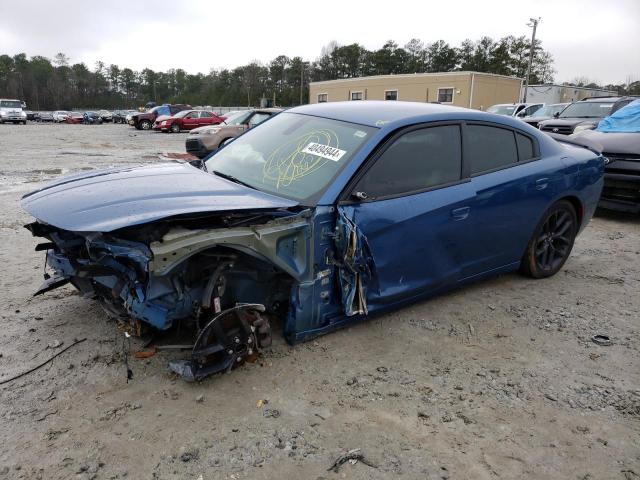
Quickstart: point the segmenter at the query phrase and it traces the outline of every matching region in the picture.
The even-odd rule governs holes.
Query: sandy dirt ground
[[[36,241],[22,226],[31,219],[18,205],[21,195],[62,174],[114,165],[160,161],[159,153],[184,151],[184,134],[141,133],[125,125],[31,125],[23,126],[0,125],[0,322],[0,382],[45,360],[78,339],[87,338],[42,369],[0,387],[0,478],[49,479],[365,479],[640,479],[640,218],[600,213],[576,241],[573,254],[561,272],[551,279],[536,281],[514,274],[501,276],[291,348],[279,337],[258,362],[193,385],[176,378],[167,371],[167,361],[183,354],[160,352],[148,359],[129,359],[134,378],[127,382],[122,335],[95,302],[81,298],[69,286],[33,299],[31,295],[42,281],[43,253],[33,251]],[[327,470],[341,453],[360,448],[366,462],[346,463],[336,472]],[[590,340],[593,334],[609,334],[613,345],[600,347]],[[133,340],[131,351],[142,348],[142,340]]]

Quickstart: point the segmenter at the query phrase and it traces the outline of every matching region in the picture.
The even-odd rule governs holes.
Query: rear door
[[[469,174],[474,195],[470,203],[468,227],[469,237],[462,255],[461,280],[519,262],[538,220],[558,192],[563,179],[556,159],[541,159],[536,139],[516,129],[489,123],[468,123],[463,127],[465,168]]]
[[[200,111],[200,116],[198,120],[198,126],[210,125],[214,123],[215,117],[212,113],[204,111]]]
[[[340,277],[344,307],[347,315],[367,313],[404,298],[413,296],[456,282],[460,276],[461,250],[470,232],[466,225],[473,193],[469,182],[463,179],[462,160],[461,127],[458,123],[426,125],[404,131],[396,135],[376,154],[370,159],[363,170],[352,182],[338,208],[337,256],[341,259]]]

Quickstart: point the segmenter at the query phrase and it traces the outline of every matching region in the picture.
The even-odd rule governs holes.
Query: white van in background
[[[22,123],[26,125],[27,121],[27,116],[22,107],[24,103],[19,100],[13,99],[0,99],[0,124],[7,122]]]

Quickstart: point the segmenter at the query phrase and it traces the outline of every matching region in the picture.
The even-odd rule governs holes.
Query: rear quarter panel
[[[602,191],[604,180],[604,157],[586,148],[577,147],[567,144],[561,144],[563,152],[561,158],[564,165],[564,170],[567,177],[567,188],[565,192],[561,192],[563,196],[572,196],[578,198],[581,204],[583,210],[579,213],[581,218],[580,231],[584,229],[594,214]]]

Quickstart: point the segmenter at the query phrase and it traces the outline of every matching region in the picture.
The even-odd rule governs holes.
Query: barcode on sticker
[[[307,145],[301,152],[313,155],[328,159],[334,161],[339,161],[342,156],[347,152],[343,150],[330,146],[312,142]]]

